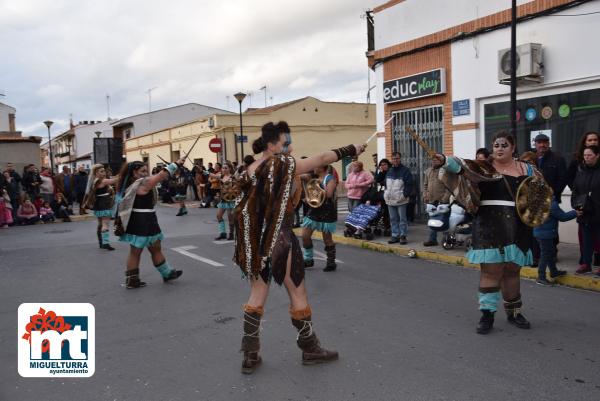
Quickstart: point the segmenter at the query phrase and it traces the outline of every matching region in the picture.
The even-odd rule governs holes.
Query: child
[[[47,222],[50,221],[54,222],[55,218],[54,213],[49,204],[46,200],[40,208],[40,217],[43,222]]]
[[[0,189],[0,228],[6,228],[13,223],[12,212],[12,207],[9,196],[5,189]]]
[[[25,225],[31,225],[36,223],[39,219],[39,215],[34,205],[29,198],[25,198],[25,199],[19,208],[17,214],[20,224]]]
[[[552,200],[550,214],[543,224],[533,229],[533,235],[539,244],[540,250],[540,258],[538,266],[538,276],[537,283],[541,285],[550,285],[554,284],[546,279],[546,266],[550,271],[550,276],[553,280],[558,277],[566,275],[566,271],[556,269],[555,241],[558,236],[558,227],[559,221],[568,221],[573,219],[577,216],[575,211],[565,212],[560,208],[556,200]]]

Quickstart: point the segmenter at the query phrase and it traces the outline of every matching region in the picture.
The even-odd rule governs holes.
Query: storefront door
[[[431,106],[417,109],[395,112],[393,113],[394,117],[392,123],[393,141],[393,151],[397,151],[401,153],[401,162],[410,169],[415,180],[415,191],[413,195],[417,205],[416,210],[417,216],[423,216],[425,208],[421,199],[421,191],[425,170],[432,164],[426,153],[415,141],[406,130],[405,127],[409,126],[436,152],[442,153],[444,140],[443,135],[443,106]]]

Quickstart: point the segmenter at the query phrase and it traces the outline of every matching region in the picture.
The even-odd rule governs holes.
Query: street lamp
[[[54,174],[54,168],[53,157],[50,130],[51,125],[52,127],[53,121],[48,120],[43,123],[47,126],[49,143],[48,145],[50,162],[51,170],[51,174]]]
[[[239,103],[240,128],[240,135],[241,157],[243,163],[244,155],[244,145],[243,137],[244,139],[243,133],[242,112],[242,103],[244,99],[246,96],[246,94],[241,92],[237,92],[239,93],[234,94],[234,96]]]
[[[101,134],[102,136],[102,131],[95,131],[95,134],[97,138],[100,138]]]

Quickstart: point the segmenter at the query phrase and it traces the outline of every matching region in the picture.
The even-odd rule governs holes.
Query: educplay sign
[[[383,93],[384,103],[391,103],[403,101],[446,93],[445,73],[445,69],[441,68],[401,78],[385,81],[383,85]]]

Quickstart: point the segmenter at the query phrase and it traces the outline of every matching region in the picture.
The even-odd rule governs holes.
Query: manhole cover
[[[71,230],[50,230],[52,231],[47,231],[44,233],[50,234],[67,233],[73,231]]]

